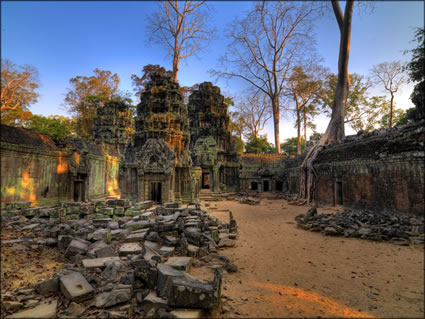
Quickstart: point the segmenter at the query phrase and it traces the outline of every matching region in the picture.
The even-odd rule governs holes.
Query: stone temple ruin
[[[28,201],[38,205],[57,204],[61,201],[81,201],[109,196],[119,196],[135,201],[151,200],[158,203],[177,201],[181,203],[197,202],[201,196],[211,198],[233,193],[252,194],[267,192],[287,194],[297,194],[299,190],[300,165],[305,155],[289,158],[283,154],[260,155],[256,154],[237,155],[229,130],[229,119],[228,112],[219,88],[208,82],[201,83],[198,89],[191,94],[187,106],[178,85],[168,77],[155,74],[147,85],[136,110],[135,133],[131,133],[131,113],[123,103],[111,101],[98,111],[91,143],[76,138],[54,141],[51,137],[20,128],[1,125],[2,172],[1,179],[2,203]],[[344,144],[326,147],[314,163],[317,181],[314,191],[315,202],[356,208],[383,209],[399,212],[419,214],[423,211],[424,161],[423,147],[424,133],[422,112],[415,119],[403,127],[346,137]]]
[[[97,315],[95,309],[113,309],[118,305],[126,304],[126,313],[110,310],[108,316],[112,318],[126,317],[132,311],[138,311],[146,317],[181,318],[201,316],[218,305],[220,299],[222,268],[231,273],[238,268],[225,257],[217,253],[219,249],[235,246],[236,223],[230,211],[228,224],[212,218],[200,204],[200,200],[240,199],[247,203],[256,204],[258,195],[264,193],[291,200],[297,200],[305,154],[292,158],[282,154],[237,154],[229,129],[228,111],[219,88],[208,82],[201,83],[185,105],[179,85],[167,77],[155,73],[142,94],[135,119],[135,132],[131,132],[132,122],[130,111],[124,103],[111,101],[98,110],[93,131],[93,143],[76,138],[58,140],[26,129],[1,125],[1,191],[2,217],[13,230],[30,232],[34,235],[22,241],[40,238],[35,244],[57,247],[69,262],[53,277],[35,285],[34,290],[48,300],[60,294],[60,302],[43,303],[35,308],[14,314],[10,318],[33,317],[42,313],[72,317]],[[334,236],[357,237],[373,240],[390,240],[397,244],[423,243],[424,179],[424,151],[425,123],[423,112],[403,127],[346,137],[344,143],[325,147],[314,163],[316,182],[313,192],[315,203],[344,206],[345,212],[329,216],[324,214],[318,215],[315,207],[295,219],[299,228]],[[187,272],[195,258],[212,263],[215,269],[214,278],[208,282],[195,278]],[[9,313],[25,307],[12,299],[5,303]]]

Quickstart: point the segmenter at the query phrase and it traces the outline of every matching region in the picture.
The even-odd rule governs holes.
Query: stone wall
[[[73,200],[77,192],[79,199],[86,199],[119,194],[118,181],[119,158],[112,148],[85,143],[76,139],[68,139],[60,141],[54,141],[51,137],[28,130],[5,125],[1,125],[1,140],[0,144],[1,156],[1,202],[30,201],[35,205],[47,205],[56,204],[61,200]]]
[[[286,191],[286,187],[283,183],[283,180],[279,177],[280,161],[285,158],[287,158],[287,156],[283,154],[244,154],[241,156],[240,175],[240,187],[241,191],[273,192],[277,191],[278,192]]]
[[[380,210],[387,210],[419,215],[424,213],[424,134],[425,130],[423,121],[405,127],[379,131],[364,135],[347,137],[343,144],[327,147],[321,152],[315,162],[316,180],[314,194],[316,202],[330,204],[339,204],[357,209]],[[288,181],[288,192],[298,194],[299,188],[300,165],[305,155],[303,155],[292,159],[282,160],[280,169],[282,177]]]

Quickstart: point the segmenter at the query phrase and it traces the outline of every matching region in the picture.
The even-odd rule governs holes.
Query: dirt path
[[[294,221],[294,216],[306,212],[308,208],[288,205],[285,200],[263,200],[260,206],[251,206],[229,201],[211,203],[210,214],[224,221],[228,221],[228,213],[213,209],[231,209],[238,224],[238,238],[236,247],[226,249],[220,252],[230,258],[240,268],[237,273],[225,275],[223,291],[224,301],[221,317],[362,317],[395,318],[424,317],[424,246],[402,247],[391,244],[328,236],[298,229]]]

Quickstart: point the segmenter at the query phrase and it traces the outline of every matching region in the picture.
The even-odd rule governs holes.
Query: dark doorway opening
[[[202,173],[202,189],[210,189],[210,174],[208,173]]]
[[[256,182],[251,182],[251,190],[258,190],[258,183]]]
[[[268,192],[269,190],[269,182],[270,181],[267,180],[263,181],[263,190],[264,192]]]
[[[85,174],[77,174],[77,178],[75,179],[74,180],[74,187],[73,198],[75,202],[83,202],[87,199],[85,197],[86,179],[87,175]]]
[[[151,200],[155,202],[160,203],[162,200],[161,192],[162,190],[162,183],[158,182],[155,182],[151,183]]]
[[[341,180],[337,180],[335,183],[335,187],[336,203],[338,205],[342,205],[343,203],[343,197],[342,186],[342,182]]]
[[[283,181],[276,181],[276,191],[282,192],[283,190]]]
[[[138,179],[137,181],[138,176],[137,172],[137,168],[131,168],[130,174],[131,176],[131,194],[132,198],[137,198],[138,192]]]

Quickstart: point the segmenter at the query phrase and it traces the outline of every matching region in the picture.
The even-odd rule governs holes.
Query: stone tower
[[[94,119],[93,139],[98,143],[102,143],[114,145],[117,151],[122,155],[130,139],[132,124],[131,113],[127,104],[119,101],[107,101],[103,107],[97,109],[97,115]]]
[[[239,164],[236,149],[229,128],[230,119],[227,110],[227,106],[224,102],[224,96],[220,94],[220,87],[213,86],[211,82],[202,82],[198,90],[193,92],[189,98],[188,108],[189,112],[191,137],[190,138],[190,149],[192,153],[193,166],[196,167],[202,171],[199,184],[201,188],[208,189],[215,191],[235,191],[239,189]]]
[[[173,82],[171,78],[158,74],[151,74],[151,80],[147,84],[144,91],[141,95],[141,102],[137,106],[137,116],[135,120],[136,130],[134,137],[134,146],[128,148],[126,154],[126,162],[122,170],[123,180],[128,182],[122,183],[121,188],[129,197],[139,200],[153,200],[157,202],[174,201],[189,201],[193,199],[190,169],[192,164],[189,148],[190,136],[187,106],[183,103],[183,96],[177,83]]]

